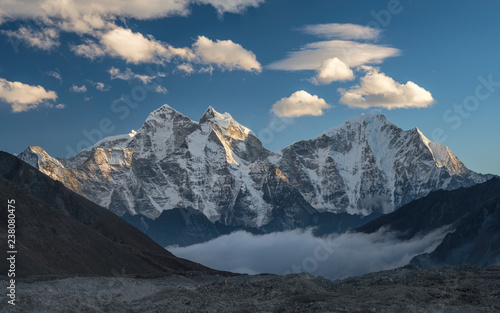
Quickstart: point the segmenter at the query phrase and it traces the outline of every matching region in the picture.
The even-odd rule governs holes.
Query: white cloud
[[[287,58],[273,63],[266,67],[276,70],[298,71],[299,70],[315,70],[321,67],[324,60],[330,59],[336,57],[351,68],[366,64],[378,64],[382,62],[387,58],[399,55],[400,51],[399,49],[384,46],[340,40],[334,40],[330,41],[325,41],[310,43],[306,45],[298,51],[290,52]]]
[[[76,55],[83,56],[93,60],[100,57],[102,57],[107,54],[105,50],[102,46],[91,40],[87,39],[88,40],[85,40],[83,44],[72,46],[71,49]]]
[[[210,66],[206,66],[199,69],[199,73],[207,73],[211,75],[212,75],[212,74],[214,70],[213,66],[209,65]]]
[[[380,107],[388,109],[403,108],[424,108],[433,104],[434,100],[430,92],[410,81],[405,84],[401,84],[395,81],[391,78],[382,73],[376,68],[366,66],[362,68],[366,71],[366,75],[362,77],[359,86],[355,86],[347,90],[339,89],[341,95],[340,102],[351,107],[362,108]]]
[[[203,64],[213,64],[223,69],[232,70],[238,69],[243,70],[261,72],[261,66],[253,52],[244,49],[241,45],[229,40],[221,40],[213,41],[203,36],[199,36],[197,41],[192,45],[195,53]]]
[[[310,80],[315,84],[329,84],[335,81],[342,81],[353,80],[355,77],[354,73],[346,64],[336,57],[329,59],[325,60],[317,70],[317,75]]]
[[[249,274],[270,273],[281,275],[288,273],[308,272],[313,275],[334,279],[339,279],[404,266],[415,256],[425,252],[433,251],[446,235],[448,228],[441,228],[421,237],[415,237],[406,241],[398,241],[396,233],[381,230],[374,234],[350,233],[329,236],[325,238],[315,238],[310,231],[290,231],[257,236],[244,232],[238,232],[223,236],[205,243],[184,247],[166,247],[177,256],[195,261],[215,269]]]
[[[89,34],[98,29],[106,29],[112,24],[117,17],[144,19],[160,18],[172,15],[186,15],[188,12],[189,0],[161,0],[147,1],[131,0],[127,1],[113,0],[91,0],[85,1],[67,0],[63,1],[47,0],[42,0],[38,1],[15,1],[3,2],[0,6],[0,10],[5,18],[10,20],[21,19],[36,19],[44,22],[48,24],[55,25],[62,30],[80,33],[87,33]]]
[[[160,93],[166,94],[168,92],[166,88],[162,86],[158,85],[157,85],[154,90],[155,92]]]
[[[222,14],[226,12],[235,13],[240,13],[244,11],[249,7],[257,7],[266,0],[197,0],[196,2],[205,4],[209,4],[216,8],[219,14]]]
[[[133,78],[135,78],[135,73],[132,72],[130,68],[127,68],[124,73],[120,69],[113,67],[111,67],[108,71],[108,72],[110,75],[112,80],[114,79],[129,80]]]
[[[73,84],[71,88],[70,89],[71,92],[80,93],[84,93],[88,90],[87,89],[85,85],[79,86],[78,86],[74,84]]]
[[[112,88],[109,86],[107,86],[103,83],[101,82],[97,82],[94,84],[97,90],[102,91],[108,91]]]
[[[307,25],[302,28],[303,32],[328,39],[358,40],[374,40],[378,38],[381,32],[380,30],[371,27],[348,23],[344,24],[334,23],[324,24]]]
[[[54,107],[56,107],[56,109],[64,109],[66,106],[63,104],[58,104]]]
[[[305,91],[301,90],[294,93],[288,98],[283,98],[277,102],[272,106],[271,112],[278,116],[283,117],[298,117],[307,115],[318,116],[323,115],[323,110],[331,107],[325,102],[325,100],[315,95],[312,95]]]
[[[48,71],[50,72],[46,72],[46,75],[50,76],[58,80],[59,80],[60,83],[62,83],[62,76],[59,72],[53,71]]]
[[[43,50],[50,50],[58,46],[59,46],[59,33],[57,29],[51,28],[43,28],[38,30],[34,30],[30,27],[21,27],[17,30],[13,31],[2,31],[2,33],[10,37],[15,38],[23,42],[27,45],[31,47]]]
[[[179,64],[177,67],[177,69],[181,71],[187,73],[185,74],[190,74],[194,72],[194,69],[192,65],[188,63],[182,63],[184,64]]]
[[[81,34],[93,34],[97,30],[104,30],[116,27],[114,23],[117,18],[132,18],[142,20],[161,18],[176,15],[184,16],[188,14],[190,5],[194,3],[202,3],[211,5],[221,14],[226,12],[235,13],[240,13],[249,7],[256,7],[265,0],[154,0],[150,1],[134,0],[89,0],[85,1],[69,0],[42,0],[36,1],[23,0],[19,1],[0,1],[0,20],[33,19],[65,31]]]
[[[13,112],[24,112],[30,110],[35,109],[41,105],[46,105],[51,106],[48,101],[57,99],[57,94],[53,91],[48,91],[40,85],[34,86],[18,82],[10,82],[3,78],[0,78],[0,100],[10,104]]]
[[[147,38],[139,33],[134,33],[129,29],[118,27],[103,35],[100,41],[107,51],[113,55],[119,56],[128,62],[136,64],[145,62],[154,63],[161,62],[162,58],[166,56],[168,51],[162,44],[151,37]]]
[[[145,36],[140,33],[135,33],[131,31],[133,30],[117,27],[104,33],[97,33],[96,35],[99,39],[99,43],[89,39],[86,39],[83,44],[77,45],[71,47],[75,54],[86,57],[92,60],[96,58],[108,55],[114,57],[119,57],[129,63],[137,64],[142,63],[161,63],[170,61],[174,57],[187,60],[192,60],[196,57],[189,48],[176,48],[156,40],[151,35]]]

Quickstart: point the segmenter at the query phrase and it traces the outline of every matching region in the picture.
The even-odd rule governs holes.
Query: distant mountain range
[[[151,114],[136,133],[106,138],[70,159],[55,159],[39,147],[30,147],[17,156],[75,192],[123,217],[163,244],[190,244],[207,240],[238,229],[261,233],[317,226],[317,235],[358,227],[374,218],[437,190],[451,190],[484,182],[494,176],[479,174],[469,170],[447,147],[429,141],[417,128],[405,131],[392,124],[382,115],[374,114],[357,116],[311,140],[297,142],[277,153],[266,150],[252,131],[238,123],[228,113],[220,114],[210,107],[197,123],[165,104]]]

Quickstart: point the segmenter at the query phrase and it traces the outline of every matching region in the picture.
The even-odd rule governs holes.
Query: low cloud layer
[[[57,99],[57,94],[53,91],[48,91],[43,87],[39,85],[35,86],[30,85],[15,81],[14,83],[3,78],[0,78],[0,100],[10,105],[13,112],[23,112],[37,108],[42,105],[51,107],[54,105],[50,102]]]
[[[419,86],[413,82],[409,81],[405,84],[400,84],[390,77],[381,72],[376,68],[366,66],[362,68],[366,71],[366,75],[360,79],[360,84],[347,90],[343,89],[338,89],[341,94],[340,103],[357,108],[372,108],[377,107],[389,109],[404,108],[424,108],[433,104],[434,100],[430,92]]]
[[[425,236],[405,241],[397,240],[395,234],[382,230],[373,234],[345,234],[321,238],[314,237],[310,231],[293,231],[257,236],[244,232],[239,232],[218,238],[209,242],[186,247],[166,247],[175,255],[195,261],[215,269],[250,274],[266,273],[281,274],[304,272],[329,278],[336,279],[404,266],[416,255],[434,250],[447,233],[444,227]]]
[[[303,90],[301,90],[294,93],[289,97],[283,98],[275,103],[272,107],[271,112],[278,116],[283,117],[297,117],[309,115],[312,116],[318,116],[323,115],[323,110],[330,108],[330,107],[325,100],[315,95],[312,95],[307,92]]]

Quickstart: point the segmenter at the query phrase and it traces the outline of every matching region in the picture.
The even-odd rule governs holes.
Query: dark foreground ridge
[[[0,198],[2,202],[0,209],[0,239],[3,244],[3,251],[7,251],[7,199],[16,200],[16,278],[43,279],[83,276],[105,276],[156,277],[189,272],[212,271],[202,265],[176,257],[138,230],[107,209],[101,207],[67,189],[62,183],[55,181],[14,156],[0,151]],[[0,272],[6,276],[9,264],[0,261]]]
[[[452,232],[448,233],[441,244],[432,253],[416,256],[410,263],[419,266],[452,265],[466,264],[475,265],[483,267],[500,264],[500,178],[493,178],[486,182],[470,187],[447,191],[442,190],[434,192],[423,198],[414,201],[389,214],[380,217],[357,229],[357,231],[368,233],[376,232],[383,227],[399,233],[402,240],[413,238],[444,226],[451,226]]]
[[[245,275],[226,277],[212,275],[191,277],[173,276],[156,279],[104,278],[75,278],[45,282],[19,284],[18,304],[12,312],[68,312],[69,307],[75,312],[210,312],[216,313],[227,312],[374,312],[414,312],[418,313],[443,312],[500,312],[500,267],[482,269],[470,266],[442,267],[420,269],[412,265],[397,269],[369,274],[359,277],[334,281],[303,274],[280,276],[267,275],[249,276]]]

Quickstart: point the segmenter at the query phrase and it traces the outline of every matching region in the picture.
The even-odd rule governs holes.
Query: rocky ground
[[[500,312],[500,267],[492,267],[484,269],[469,266],[447,267],[437,267],[422,269],[412,266],[407,266],[399,269],[369,274],[363,276],[334,281],[304,274],[282,276],[266,275],[249,276],[245,275],[228,276],[198,275],[189,277],[175,276],[153,279],[142,279],[113,277],[107,278],[72,278],[59,280],[27,283],[17,283],[17,304],[15,308],[6,304],[2,306],[1,312]]]

